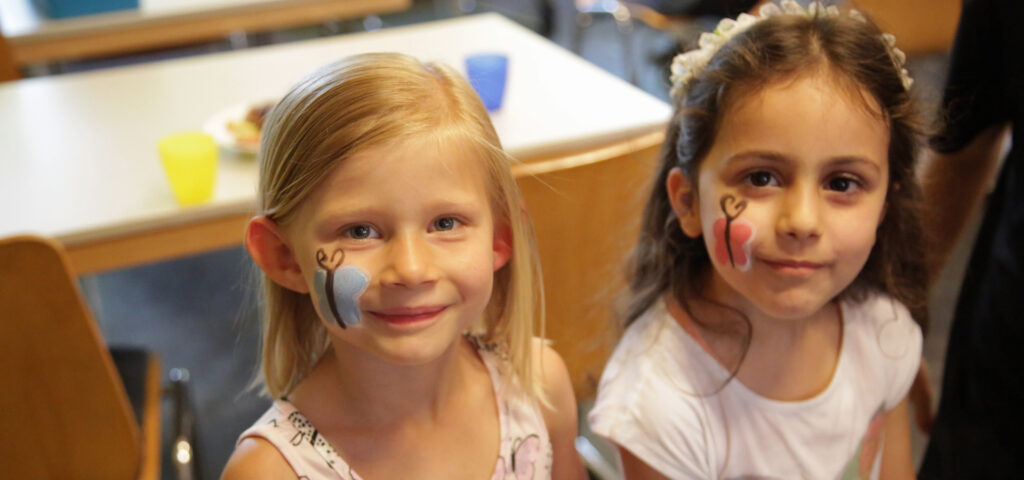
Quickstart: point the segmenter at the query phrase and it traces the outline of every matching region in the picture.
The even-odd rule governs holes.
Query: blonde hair
[[[513,251],[508,263],[495,273],[493,293],[481,321],[473,330],[485,344],[497,346],[508,357],[512,376],[525,392],[544,399],[538,380],[534,375],[532,344],[535,318],[543,332],[544,319],[539,263],[531,224],[523,213],[520,192],[510,170],[511,158],[504,152],[487,112],[471,86],[454,70],[443,64],[423,63],[409,56],[391,53],[355,55],[319,69],[296,84],[272,110],[264,126],[259,162],[258,212],[280,225],[287,225],[302,203],[339,164],[362,150],[426,134],[441,142],[456,141],[473,149],[485,164],[488,193],[496,229],[506,227],[511,231]],[[326,330],[317,318],[309,295],[289,290],[273,282],[265,274],[261,276],[265,298],[263,329],[262,373],[265,391],[275,398],[286,396],[301,382],[330,345]]]

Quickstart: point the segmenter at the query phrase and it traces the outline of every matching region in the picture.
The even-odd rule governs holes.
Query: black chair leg
[[[170,383],[166,391],[171,398],[173,405],[174,438],[171,450],[175,471],[179,480],[202,480],[201,471],[198,467],[199,463],[199,449],[197,443],[197,424],[188,386],[189,374],[187,370],[182,368],[173,368],[169,373]]]

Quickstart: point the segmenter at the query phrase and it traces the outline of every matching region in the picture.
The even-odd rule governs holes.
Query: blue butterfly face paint
[[[323,249],[318,249],[316,256],[317,263],[320,268],[315,272],[314,279],[318,305],[322,315],[331,314],[340,327],[345,328],[349,325],[355,325],[362,321],[358,303],[361,295],[365,290],[369,282],[369,277],[357,267],[349,266],[341,268],[345,255],[343,250],[337,248],[329,257]]]

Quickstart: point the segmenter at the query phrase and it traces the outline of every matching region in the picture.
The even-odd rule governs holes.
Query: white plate
[[[232,105],[224,108],[211,115],[203,124],[202,130],[213,137],[215,141],[219,146],[227,151],[250,155],[255,155],[258,150],[258,145],[239,144],[233,134],[228,128],[228,122],[244,120],[249,111],[252,107],[277,102],[275,99],[256,102],[249,102]]]

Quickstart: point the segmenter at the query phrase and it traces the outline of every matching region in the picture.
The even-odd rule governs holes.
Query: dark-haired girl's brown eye
[[[830,190],[842,193],[849,193],[861,185],[856,179],[843,176],[838,177],[834,177],[827,182],[826,186]]]
[[[751,185],[755,187],[778,186],[779,183],[772,173],[765,171],[756,171],[751,173],[747,177],[747,182]]]

